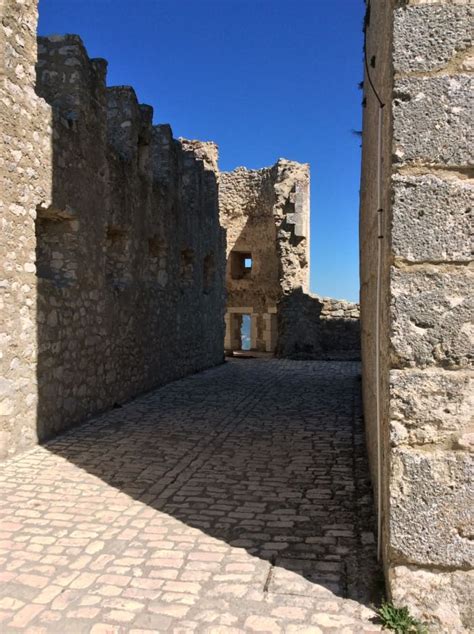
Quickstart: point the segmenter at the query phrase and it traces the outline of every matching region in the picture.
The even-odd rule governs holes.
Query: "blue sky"
[[[357,85],[362,78],[362,36],[363,0],[40,0],[40,34],[77,33],[82,37],[91,57],[105,57],[109,62],[108,84],[134,85],[140,101],[155,106],[155,123],[171,123],[175,136],[217,141],[220,148],[220,169],[230,170],[241,164],[254,169],[270,165],[280,157],[310,163],[312,172],[311,241],[311,290],[320,294],[358,300],[358,203],[360,156],[360,140],[352,131],[361,129],[361,93]]]

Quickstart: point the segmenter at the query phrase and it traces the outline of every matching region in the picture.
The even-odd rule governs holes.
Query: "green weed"
[[[385,629],[393,631],[399,634],[428,634],[428,631],[425,625],[410,615],[407,607],[396,608],[392,603],[382,601],[381,607],[377,611],[378,616],[381,623]]]

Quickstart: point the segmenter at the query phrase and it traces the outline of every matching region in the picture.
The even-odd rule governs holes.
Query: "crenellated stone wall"
[[[101,410],[107,409],[155,386],[223,361],[225,237],[219,223],[217,172],[217,148],[214,144],[174,139],[169,125],[153,126],[153,109],[139,103],[132,87],[106,87],[106,61],[90,59],[78,35],[39,38],[36,78],[36,3],[10,0],[2,5],[2,38],[9,37],[4,64],[8,74],[1,83],[2,159],[2,226],[2,286],[6,320],[1,363],[2,456],[17,452]]]
[[[396,604],[408,605],[413,614],[430,623],[430,631],[466,632],[473,626],[472,599],[474,595],[472,526],[474,522],[472,391],[472,350],[473,284],[471,240],[473,187],[472,84],[473,63],[472,38],[473,7],[471,2],[370,0],[367,4],[366,33],[367,70],[364,85],[364,118],[361,199],[361,307],[364,407],[373,479],[380,504],[382,551],[389,591]],[[377,275],[379,251],[381,267],[380,311],[377,315]],[[380,371],[377,375],[376,322],[380,328]],[[381,198],[377,197],[377,170],[380,165]],[[382,103],[382,109],[369,81],[369,75]],[[377,418],[377,384],[381,391]]]

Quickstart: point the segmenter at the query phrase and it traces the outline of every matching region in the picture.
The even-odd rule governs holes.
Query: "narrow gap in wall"
[[[242,317],[240,333],[241,343],[241,348],[243,351],[247,351],[251,350],[251,316],[248,314],[243,314]]]

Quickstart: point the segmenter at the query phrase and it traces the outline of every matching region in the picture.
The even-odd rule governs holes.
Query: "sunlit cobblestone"
[[[360,416],[358,363],[348,362],[318,362],[241,359],[163,387],[10,461],[1,469],[0,620],[2,633],[25,631],[37,634],[180,632],[230,633],[235,632],[369,632],[381,629],[370,621],[374,614],[368,607],[377,578],[371,495]]]

